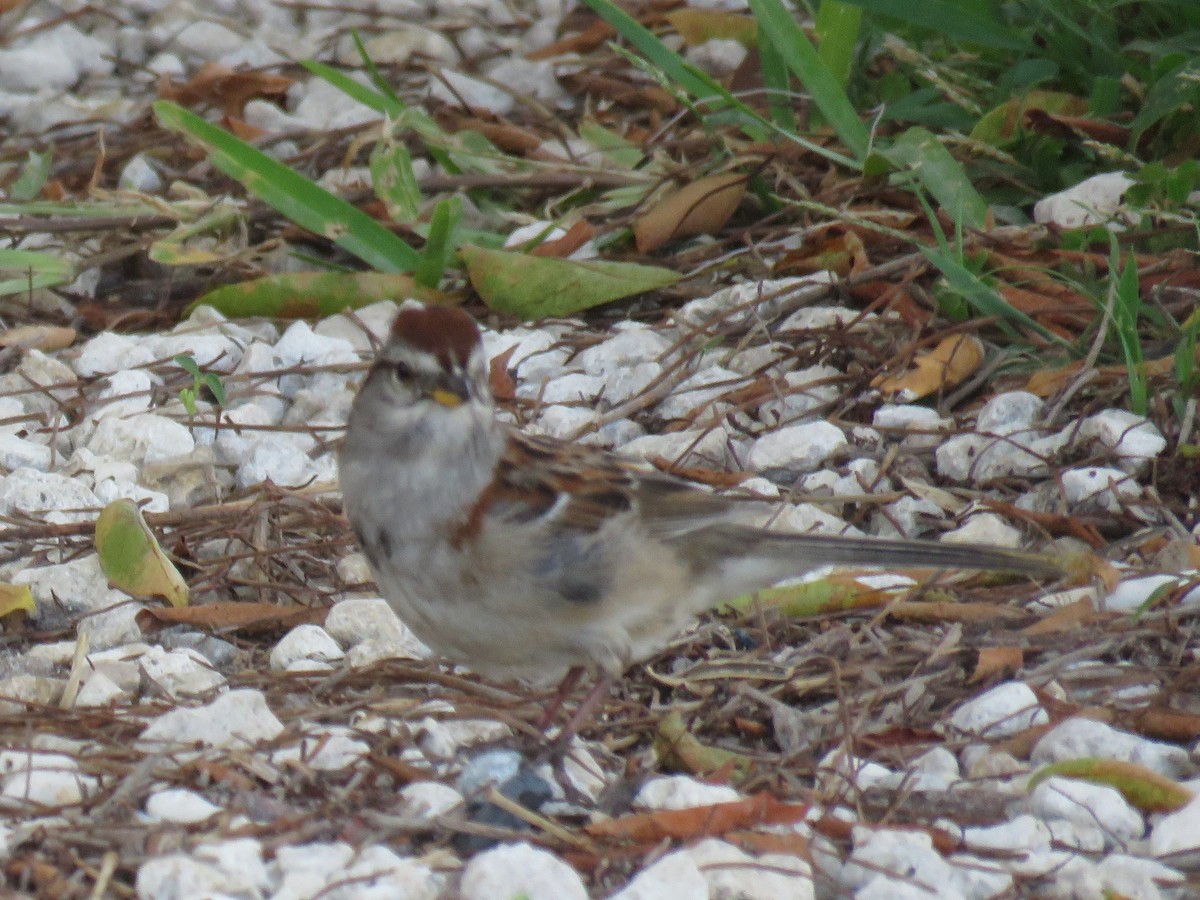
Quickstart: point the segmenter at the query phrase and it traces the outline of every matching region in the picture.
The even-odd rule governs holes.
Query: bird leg
[[[554,739],[557,744],[566,744],[588,720],[611,689],[613,681],[611,675],[602,672],[597,675],[594,683],[580,704]],[[584,673],[583,667],[575,666],[567,671],[547,708],[538,723],[538,727],[543,731],[549,728],[563,707],[570,693],[578,684]]]

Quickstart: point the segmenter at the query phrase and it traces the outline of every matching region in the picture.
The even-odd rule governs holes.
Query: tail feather
[[[848,565],[870,567],[933,568],[1002,571],[1044,577],[1060,577],[1066,573],[1061,561],[1050,555],[991,546],[914,540],[896,540],[812,534],[792,534],[733,526],[739,537],[753,544],[755,549],[763,555],[783,560],[803,557],[810,566],[829,565]]]

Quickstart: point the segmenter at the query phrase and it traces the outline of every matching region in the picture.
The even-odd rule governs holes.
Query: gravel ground
[[[1036,546],[1083,558],[1088,545],[1054,523],[1086,522],[1113,545],[1087,575],[1057,586],[953,576],[920,585],[905,574],[877,576],[854,588],[865,609],[798,617],[776,607],[711,616],[628,677],[563,753],[531,727],[547,697],[436,662],[376,594],[340,516],[334,449],[364,363],[396,311],[389,302],[308,324],[227,319],[207,308],[157,331],[101,331],[55,350],[8,348],[0,381],[0,580],[31,587],[38,613],[0,631],[0,853],[10,890],[49,897],[626,898],[1188,897],[1200,895],[1200,801],[1191,800],[1196,781],[1195,609],[1200,606],[1194,473],[1179,470],[1157,425],[1118,408],[1121,395],[1047,404],[1024,376],[991,373],[970,392],[929,405],[882,398],[871,378],[912,341],[899,315],[862,312],[826,276],[767,280],[746,270],[725,286],[665,307],[645,301],[589,317],[521,326],[479,308],[489,355],[503,360],[504,413],[533,431],[600,444],[741,494],[779,528]],[[12,133],[6,161],[51,142],[94,149],[99,119],[127,190],[160,194],[185,170],[137,148],[159,79],[185,79],[206,63],[283,68],[298,79],[281,105],[251,101],[244,119],[279,136],[272,152],[326,160],[328,180],[353,181],[321,138],[376,118],[289,63],[307,57],[352,65],[351,27],[362,28],[373,57],[404,72],[403,88],[431,106],[460,98],[502,114],[513,99],[478,74],[549,106],[574,103],[559,81],[572,64],[528,61],[523,54],[551,42],[566,11],[559,3],[220,4],[209,10],[145,0],[109,9],[33,2],[0,18],[12,38],[0,51],[0,110]],[[200,619],[183,621],[109,586],[91,541],[98,509],[129,497],[187,575]],[[84,300],[111,316],[112,267],[91,267],[64,295],[37,294],[43,316]],[[192,381],[171,359],[186,352],[223,382],[223,408],[201,397],[191,412],[179,395]],[[95,252],[50,230],[24,235],[21,247]],[[94,163],[60,154],[59,176],[80,178]],[[161,273],[145,282],[178,309]],[[161,303],[144,320],[164,322]]]

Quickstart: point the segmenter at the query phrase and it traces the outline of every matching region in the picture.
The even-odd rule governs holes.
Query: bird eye
[[[408,364],[404,362],[398,362],[394,364],[392,372],[395,378],[402,381],[411,379],[414,374],[412,367]]]

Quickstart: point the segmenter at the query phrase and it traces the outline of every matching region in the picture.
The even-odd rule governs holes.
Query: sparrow
[[[660,650],[698,615],[724,601],[825,566],[1001,570],[1032,576],[1062,575],[1058,562],[1047,556],[996,547],[778,532],[741,523],[738,502],[602,449],[531,434],[498,420],[480,331],[468,313],[455,308],[413,305],[402,308],[353,402],[338,462],[345,511],[381,592],[402,619],[432,650],[485,676],[548,683],[583,670],[610,679]]]

